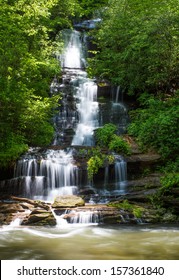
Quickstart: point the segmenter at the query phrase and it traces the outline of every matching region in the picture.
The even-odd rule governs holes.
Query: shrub
[[[115,152],[117,153],[129,155],[131,151],[130,152],[130,147],[128,143],[121,138],[120,136],[114,135],[113,135],[112,139],[109,144],[109,148],[110,150]]]
[[[161,100],[153,96],[151,96],[146,98],[145,104],[140,104],[146,108],[141,108],[131,112],[132,123],[128,126],[128,133],[136,137],[137,141],[143,149],[151,148],[155,150],[160,153],[163,158],[175,158],[178,153],[179,147],[179,124],[178,120],[179,112],[179,101],[176,96],[176,98],[169,98],[165,100]]]
[[[112,139],[114,134],[116,133],[117,129],[116,125],[109,123],[110,124],[105,124],[102,128],[98,128],[95,132],[95,136],[96,144],[100,146],[101,147],[106,147],[110,144],[109,143]]]

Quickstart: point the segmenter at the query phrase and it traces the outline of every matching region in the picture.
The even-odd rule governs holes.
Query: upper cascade
[[[63,99],[60,110],[60,114],[56,117],[55,122],[55,127],[57,128],[57,132],[53,144],[56,145],[66,142],[62,140],[64,139],[65,131],[73,131],[73,137],[71,137],[71,142],[69,144],[73,146],[94,146],[93,133],[94,129],[99,126],[98,116],[99,111],[98,107],[97,96],[98,87],[94,80],[88,78],[87,73],[83,70],[86,66],[85,54],[86,46],[86,35],[82,33],[75,30],[64,30],[63,34],[64,38],[64,51],[60,58],[61,65],[64,71],[63,78],[63,83],[61,86],[61,91],[63,95]]]
[[[61,66],[64,70],[64,68],[75,69],[80,69],[85,67],[85,60],[83,51],[83,47],[81,37],[81,33],[75,30],[67,30],[65,31],[64,32],[64,51],[60,58],[61,62]]]

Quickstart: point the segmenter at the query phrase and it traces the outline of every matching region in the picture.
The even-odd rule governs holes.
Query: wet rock
[[[7,215],[2,213],[0,213],[0,225],[5,225],[9,224],[12,220],[12,216],[13,217],[11,213],[11,215]]]
[[[84,206],[85,204],[85,202],[81,197],[73,195],[63,195],[65,196],[60,196],[56,197],[56,198],[53,204],[52,205],[53,208],[71,208],[80,206]]]
[[[171,213],[165,213],[162,218],[162,222],[167,223],[174,223],[178,222],[178,216]]]
[[[8,225],[17,218],[20,218],[18,219],[23,220],[27,215],[27,210],[25,211],[22,206],[17,203],[2,203],[1,201],[0,206],[0,225]]]
[[[18,218],[19,218],[25,225],[29,218],[31,223],[31,219],[30,217],[34,211],[41,211],[36,214],[42,214],[43,212],[41,219],[43,218],[45,222],[45,218],[48,218],[45,223],[51,225],[53,225],[54,221],[54,217],[50,216],[49,213],[51,213],[52,214],[50,210],[50,205],[44,202],[40,201],[33,200],[25,198],[21,198],[12,196],[8,197],[0,202],[0,225],[8,225],[13,221]],[[48,213],[48,215],[43,214],[46,213]]]
[[[55,226],[56,224],[56,220],[52,212],[51,211],[47,211],[40,209],[34,209],[36,210],[32,211],[28,218],[22,222],[22,225],[27,225],[44,226]]]
[[[141,154],[134,154],[125,158],[127,163],[127,171],[129,175],[129,179],[137,178],[141,176],[146,170],[150,170],[150,172],[153,172],[158,164],[160,163],[161,159],[160,155],[159,155],[155,153],[148,153],[144,154],[140,153]]]
[[[91,195],[96,194],[96,192],[93,188],[89,187],[86,187],[82,189],[79,191],[80,196],[81,195]]]
[[[6,214],[20,212],[24,212],[24,210],[21,205],[20,205],[17,203],[0,203],[0,213],[2,213]]]
[[[28,205],[32,205],[32,207],[42,208],[46,210],[49,210],[50,209],[50,205],[49,204],[39,200],[34,200],[26,198],[17,197],[13,196],[12,196],[9,198],[13,201],[14,199],[14,201],[18,201],[19,203],[23,203],[24,207],[26,207]]]
[[[176,215],[179,215],[179,198],[177,197],[172,196],[174,195],[169,195],[167,196],[168,195],[164,196],[161,197],[163,205],[166,209],[170,209],[171,210],[172,208],[172,212]]]
[[[130,180],[127,182],[127,186],[131,188],[142,187],[153,188],[157,187],[161,187],[161,185],[160,181],[161,175],[159,174],[150,174],[152,175],[141,178],[137,180]]]

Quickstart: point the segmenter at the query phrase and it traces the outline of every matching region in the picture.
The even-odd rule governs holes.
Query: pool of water
[[[60,227],[51,228],[37,227],[7,226],[0,227],[0,258],[8,260],[73,260],[77,260],[81,259],[86,260],[172,260],[179,260],[179,226],[172,226],[158,227],[153,225],[125,226],[108,226],[90,225],[68,224]]]

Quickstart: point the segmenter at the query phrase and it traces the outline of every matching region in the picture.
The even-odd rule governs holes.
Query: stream
[[[12,225],[4,226],[0,229],[0,257],[1,259],[38,260],[82,260],[80,259],[90,260],[159,260],[163,259],[168,260],[179,260],[179,230],[177,227],[166,225],[168,226],[162,227],[145,225],[135,226],[106,226],[71,224],[66,224],[64,225],[53,228],[35,227],[25,227]]]

